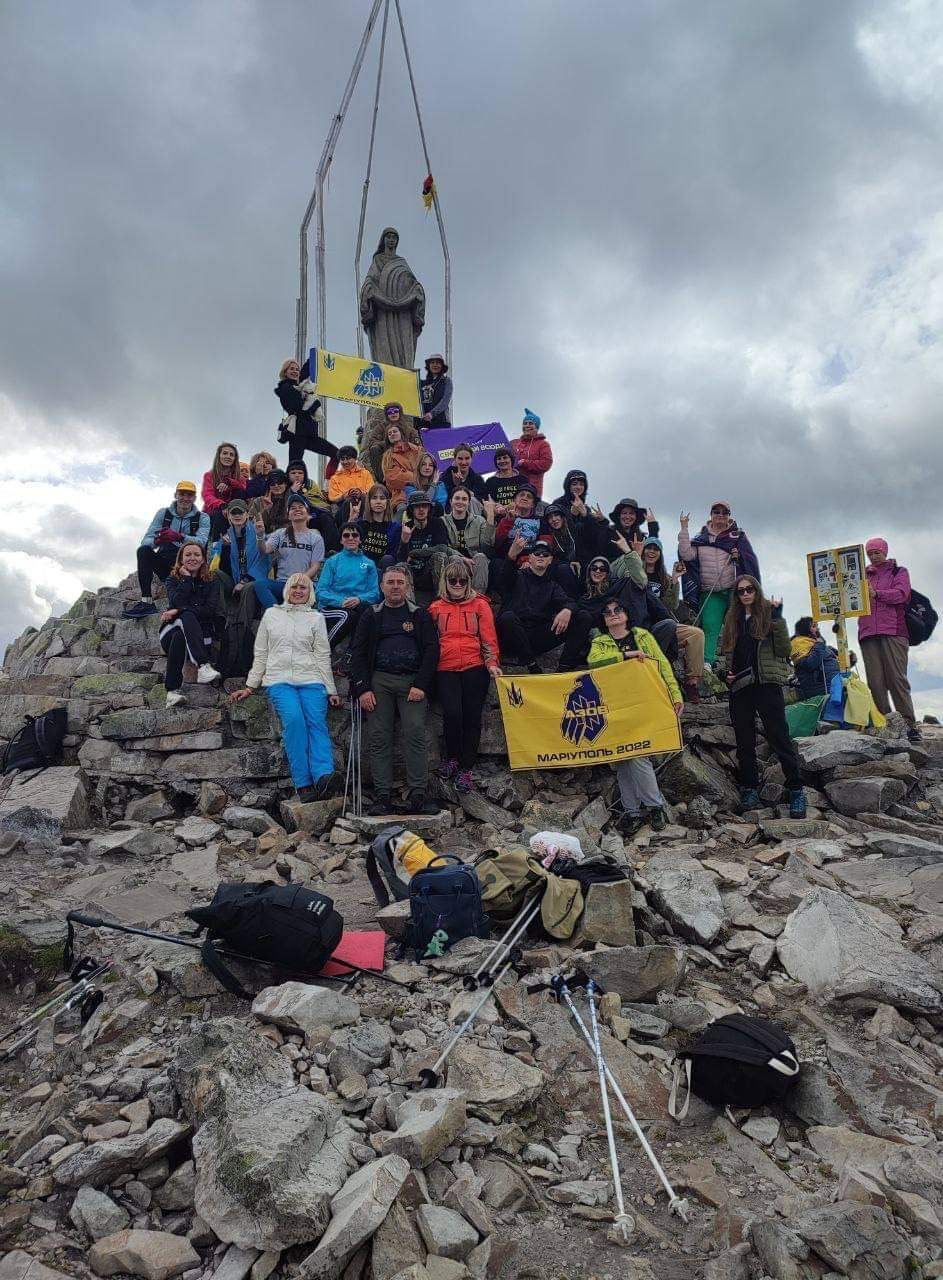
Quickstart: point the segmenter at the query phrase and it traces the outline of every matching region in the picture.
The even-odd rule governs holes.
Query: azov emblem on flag
[[[599,688],[591,675],[586,672],[578,677],[567,697],[561,722],[561,734],[575,746],[585,742],[593,743],[603,732],[607,723],[605,708]]]
[[[372,398],[379,398],[383,395],[384,381],[383,374],[379,364],[374,363],[367,366],[361,371],[353,393],[356,396],[368,396]]]

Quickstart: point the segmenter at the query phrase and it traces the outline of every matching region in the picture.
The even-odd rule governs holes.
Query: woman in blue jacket
[[[332,646],[354,631],[365,606],[379,602],[380,595],[377,569],[372,559],[361,550],[361,532],[357,522],[349,521],[341,527],[341,551],[330,557],[323,564],[317,583],[316,593],[317,607],[325,614],[329,640]]]
[[[251,625],[259,613],[258,598],[253,588],[254,581],[269,578],[270,559],[258,542],[254,525],[248,518],[248,505],[241,497],[227,504],[226,513],[229,527],[220,540],[212,547],[209,558],[212,563],[218,555],[219,565],[216,576],[222,588],[226,612],[226,625],[221,644],[220,663],[224,677],[243,677],[247,675],[253,661],[253,640]]]

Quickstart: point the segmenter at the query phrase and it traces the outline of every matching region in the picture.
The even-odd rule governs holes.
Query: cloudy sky
[[[882,533],[923,590],[943,598],[938,568],[943,314],[943,6],[939,0],[617,0],[578,5],[560,0],[402,0],[453,261],[455,421],[518,424],[525,403],[540,413],[558,461],[548,485],[556,493],[569,466],[583,465],[603,506],[628,493],[651,505],[671,539],[682,507],[701,519],[713,498],[727,498],[758,549],[767,587],[785,596],[789,620],[806,611],[805,552]],[[200,479],[220,438],[236,439],[245,455],[273,444],[279,408],[272,394],[278,363],[293,349],[298,224],[369,6],[367,0],[13,1],[0,13],[0,108],[8,133],[0,158],[0,434],[5,462],[0,479],[0,644],[70,604],[81,588],[116,583],[130,567],[143,525],[181,477]],[[441,260],[435,226],[418,199],[424,172],[400,49],[390,44],[365,239],[392,222],[429,301],[420,354],[442,348]],[[376,56],[370,56],[336,154],[327,201],[329,346],[355,351],[354,251]],[[943,710],[943,635],[911,655],[919,708]],[[338,442],[352,435],[356,411],[332,406],[329,433]]]

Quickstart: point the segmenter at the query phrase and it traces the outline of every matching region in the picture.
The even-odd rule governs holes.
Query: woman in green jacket
[[[782,614],[782,600],[765,598],[759,581],[751,575],[739,575],[727,610],[718,647],[719,665],[717,675],[725,677],[729,690],[730,719],[735,733],[743,810],[761,807],[756,749],[756,716],[760,718],[769,745],[781,764],[789,797],[790,818],[806,817],[806,800],[801,778],[799,758],[786,721],[783,687],[791,676],[789,631]]]
[[[594,667],[625,661],[654,661],[668,689],[676,713],[680,714],[683,705],[681,692],[671,666],[654,637],[645,629],[631,626],[624,606],[616,597],[607,602],[602,611],[602,622],[606,632],[596,635],[590,648],[587,665]],[[650,757],[632,757],[613,766],[618,784],[624,812],[620,827],[624,837],[631,837],[648,821],[654,831],[661,831],[668,825],[664,799],[660,791]]]

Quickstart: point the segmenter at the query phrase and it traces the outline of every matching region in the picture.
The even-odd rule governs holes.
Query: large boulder
[[[184,1272],[200,1265],[200,1258],[187,1238],[161,1230],[123,1230],[99,1240],[92,1246],[88,1258],[89,1265],[96,1274],[104,1277],[129,1274],[142,1277],[146,1280],[170,1280]]]
[[[652,858],[644,868],[644,879],[651,889],[651,899],[654,905],[681,936],[707,947],[716,940],[726,924],[726,910],[714,878],[697,860],[682,854],[665,853]]]
[[[27,833],[38,832],[55,836],[64,831],[81,829],[89,825],[89,809],[85,774],[79,766],[52,766],[35,775],[15,776],[5,786],[0,805],[0,827]]]
[[[348,1178],[353,1133],[335,1106],[324,1097],[297,1084],[291,1063],[270,1041],[234,1018],[203,1023],[181,1044],[169,1074],[197,1131],[192,1144],[197,1173],[194,1203],[197,1212],[221,1240],[247,1248],[275,1251],[320,1239],[331,1218],[331,1201]]]
[[[325,1041],[334,1029],[356,1023],[361,1015],[358,1001],[338,990],[295,981],[291,981],[275,986],[267,987],[256,996],[252,1006],[252,1013],[261,1020],[272,1023],[290,1032],[300,1032],[316,1042]]]
[[[332,1217],[328,1228],[317,1247],[301,1264],[300,1275],[306,1280],[336,1280],[348,1262],[362,1245],[369,1240],[385,1219],[411,1170],[409,1164],[400,1156],[388,1155],[357,1170],[333,1198],[331,1206]]]
[[[943,977],[935,967],[900,944],[900,929],[884,913],[861,905],[841,892],[815,887],[789,916],[776,944],[779,958],[790,977],[805,984],[814,994],[826,994],[834,998],[865,996],[919,1013],[937,1015],[943,1012]]]
[[[540,1070],[521,1061],[512,1055],[462,1042],[449,1058],[447,1080],[449,1087],[464,1094],[469,1108],[474,1114],[497,1123],[506,1115],[519,1110],[537,1098],[545,1084],[544,1075]]]
[[[666,797],[674,803],[705,797],[723,807],[737,806],[739,802],[739,791],[731,776],[711,760],[696,754],[686,746],[681,752],[669,758],[659,774],[659,784]]]
[[[583,957],[583,967],[590,976],[597,978],[607,992],[615,992],[627,1001],[653,1001],[661,991],[673,991],[677,986],[685,967],[684,955],[680,948],[664,945],[637,947],[630,946],[592,951]]]
[[[884,857],[915,859],[922,865],[932,865],[943,861],[943,845],[940,841],[924,839],[915,836],[881,831],[866,834],[864,838],[869,851],[881,853]]]
[[[880,739],[857,731],[838,730],[822,735],[796,740],[796,746],[803,769],[814,776],[841,766],[860,764],[867,761],[879,759],[884,755],[884,745]]]
[[[857,777],[832,781],[826,784],[825,790],[831,804],[839,813],[853,817],[863,813],[880,813],[906,796],[907,784],[900,779],[885,777]]]
[[[435,1089],[416,1093],[407,1097],[396,1111],[397,1130],[393,1133],[380,1135],[376,1141],[382,1154],[399,1154],[415,1167],[425,1167],[456,1141],[466,1126],[466,1107],[464,1095],[455,1089]]]

